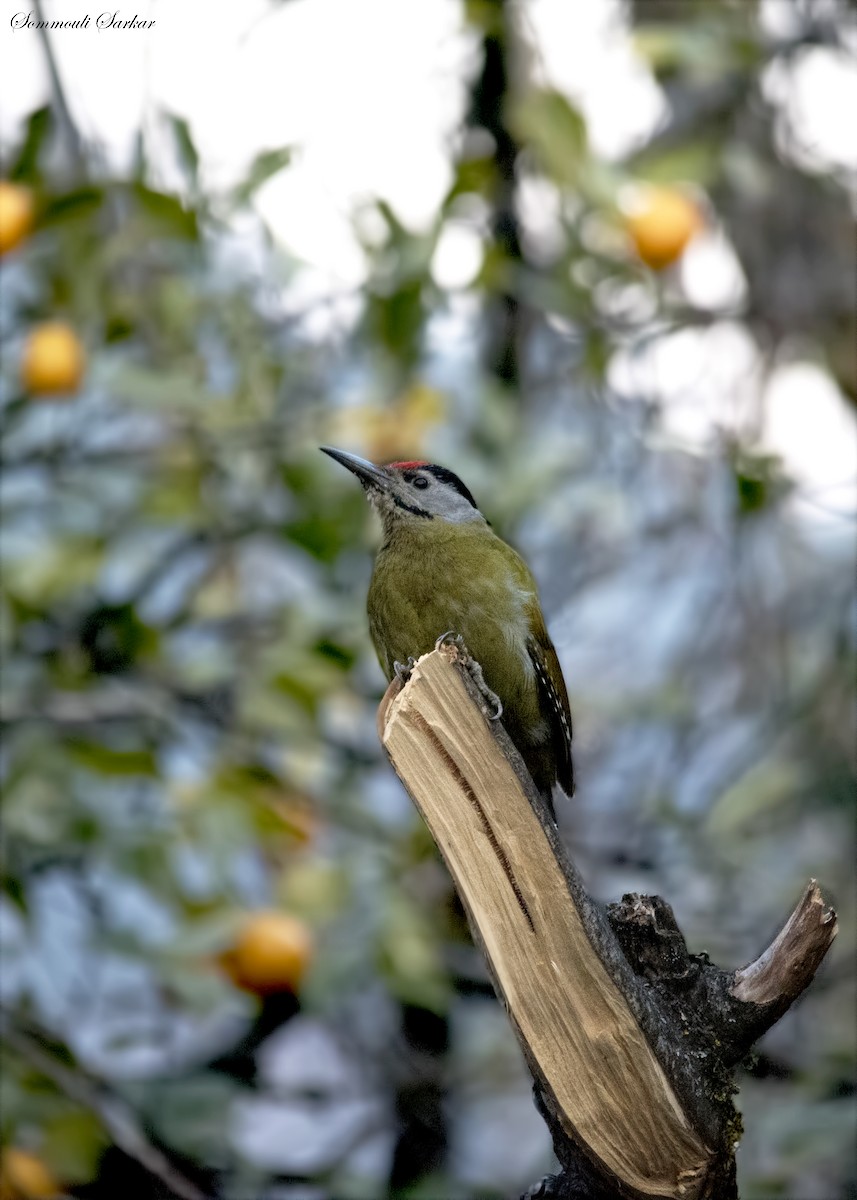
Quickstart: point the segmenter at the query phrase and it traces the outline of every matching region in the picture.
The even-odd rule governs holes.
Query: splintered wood
[[[733,995],[746,1003],[777,1006],[784,1011],[812,980],[837,932],[836,914],[825,902],[814,878],[808,885],[799,903],[774,941],[759,958],[736,973]]]
[[[467,908],[528,1059],[555,1103],[567,1132],[620,1181],[642,1196],[693,1199],[699,1192],[710,1154],[690,1125],[669,1082],[626,1001],[594,949],[561,868],[516,771],[497,742],[446,651],[439,650],[420,659],[404,689],[388,699],[379,716],[383,744],[436,841]]]

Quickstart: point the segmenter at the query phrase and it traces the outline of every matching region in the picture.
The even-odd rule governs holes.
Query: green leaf
[[[130,190],[145,215],[149,217],[166,232],[183,240],[196,241],[199,235],[197,217],[195,212],[184,207],[177,197],[151,189],[140,183],[132,184]]]
[[[479,157],[464,160],[457,164],[454,182],[443,205],[447,210],[456,198],[465,194],[478,194],[483,195],[488,192],[496,170],[493,160],[489,157]]]
[[[315,652],[330,660],[345,670],[351,670],[358,656],[353,648],[345,646],[341,643],[324,637],[314,646]]]
[[[45,540],[29,556],[7,561],[4,569],[6,585],[22,604],[33,606],[40,606],[54,602],[92,584],[103,566],[103,545],[95,538],[70,535],[63,539]]]
[[[735,479],[740,511],[745,514],[757,511],[766,507],[768,503],[768,486],[765,480],[746,475],[736,470]]]
[[[245,205],[261,186],[291,162],[293,154],[293,148],[287,146],[262,152],[255,157],[243,182],[236,187],[232,194],[232,201],[235,206]]]
[[[464,9],[466,22],[477,30],[484,34],[496,37],[502,36],[504,17],[502,7],[496,3],[496,0],[465,0]]]
[[[41,227],[47,227],[82,218],[88,218],[100,209],[105,196],[104,189],[91,186],[86,186],[54,197],[43,207],[39,223]]]
[[[114,344],[123,342],[134,336],[137,327],[135,317],[129,312],[118,306],[111,311],[106,311],[104,317],[104,339],[107,344]]]
[[[69,739],[67,743],[70,755],[78,764],[99,774],[118,777],[135,776],[154,776],[158,772],[155,756],[151,750],[132,749],[128,750],[112,748],[102,743],[86,741],[79,739]]]
[[[378,213],[383,219],[387,225],[393,239],[393,244],[400,244],[408,239],[411,236],[401,223],[392,208],[386,200],[379,200],[376,205]]]
[[[326,515],[302,518],[288,523],[284,530],[286,536],[290,541],[299,546],[315,557],[325,562],[334,562],[339,555],[345,542],[342,528],[335,515]]]
[[[27,897],[22,880],[4,872],[0,878],[0,889],[5,897],[12,902],[21,913],[26,915],[28,911],[28,904]]]
[[[132,173],[132,178],[136,181],[142,183],[147,175],[148,167],[148,159],[146,148],[145,138],[142,130],[138,130],[135,136],[134,147]]]
[[[715,138],[700,138],[698,133],[693,140],[681,145],[649,152],[645,150],[629,162],[636,177],[655,183],[671,184],[677,181],[694,182],[704,187],[716,180],[721,168],[721,147]]]
[[[43,148],[53,129],[53,118],[48,106],[35,110],[28,119],[25,134],[18,155],[9,172],[9,177],[13,180],[23,182],[37,182],[41,177],[39,162]]]
[[[190,184],[195,189],[198,183],[199,156],[191,135],[189,125],[185,119],[173,114],[168,114],[167,118],[170,125],[182,166]]]
[[[512,113],[512,125],[518,137],[532,147],[547,173],[560,185],[573,185],[578,181],[587,153],[587,137],[585,121],[565,96],[552,88],[530,92],[514,106]]]
[[[305,712],[312,717],[316,714],[320,698],[314,689],[298,676],[285,673],[279,673],[271,680],[275,688],[284,696],[292,700]]]
[[[779,499],[787,489],[787,483],[782,477],[779,460],[776,456],[753,454],[737,448],[732,466],[739,515],[745,517],[763,510]]]
[[[109,1141],[98,1119],[92,1114],[81,1109],[77,1109],[63,1114],[46,1123],[42,1133],[41,1151],[59,1177],[69,1182],[87,1182],[96,1176],[99,1160]]]
[[[367,318],[370,330],[388,352],[406,365],[412,365],[417,361],[424,317],[423,288],[421,279],[408,279],[388,295],[373,295],[369,297],[367,308]]]

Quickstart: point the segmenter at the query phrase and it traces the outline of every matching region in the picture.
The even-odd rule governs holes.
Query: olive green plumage
[[[440,636],[450,631],[460,635],[483,672],[486,686],[503,702],[502,722],[542,794],[549,800],[557,782],[569,796],[574,791],[569,703],[560,665],[545,626],[533,576],[521,557],[492,531],[461,481],[445,469],[426,463],[394,463],[382,469],[342,451],[325,451],[359,476],[384,525],[384,541],[377,555],[367,601],[370,634],[387,679],[393,678],[397,666],[432,650]]]
[[[367,600],[370,634],[384,672],[391,680],[396,664],[431,651],[438,637],[449,630],[461,635],[469,651],[482,667],[486,684],[503,702],[503,724],[522,756],[538,788],[549,794],[562,766],[569,765],[558,782],[571,792],[570,755],[566,753],[568,736],[536,674],[535,665],[540,662],[561,702],[569,706],[557,655],[547,633],[530,571],[518,554],[485,526],[458,525],[438,529],[428,526],[394,531],[378,554]],[[531,670],[525,669],[527,657],[534,663]]]

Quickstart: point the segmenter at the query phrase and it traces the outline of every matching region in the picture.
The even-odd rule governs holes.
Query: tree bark
[[[631,895],[604,910],[591,900],[519,755],[499,723],[491,721],[472,677],[472,662],[460,647],[445,645],[420,659],[405,686],[394,680],[379,710],[379,734],[393,765],[420,810],[448,866],[535,1080],[536,1102],[550,1128],[562,1172],[536,1183],[526,1195],[581,1200],[672,1198],[684,1200],[731,1200],[737,1196],[734,1153],[742,1127],[733,1103],[733,1068],[810,982],[837,930],[813,880],[781,933],[764,955],[737,973],[718,969],[703,955],[690,955],[669,905],[660,898]]]

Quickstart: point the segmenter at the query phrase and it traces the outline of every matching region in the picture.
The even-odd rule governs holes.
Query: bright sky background
[[[201,156],[204,183],[217,187],[237,180],[257,151],[287,144],[298,147],[296,163],[260,191],[257,206],[279,240],[309,267],[302,282],[307,295],[354,289],[365,278],[366,262],[351,229],[351,216],[361,200],[381,195],[413,228],[426,224],[449,184],[451,140],[465,101],[464,75],[476,61],[476,45],[464,30],[459,0],[293,0],[277,5],[255,0],[138,0],[118,13],[157,22],[151,31],[94,28],[51,33],[73,113],[85,137],[100,142],[111,159],[127,162],[135,130],[142,123],[156,141],[156,113],[165,108],[188,119]],[[681,266],[680,284],[692,300],[725,316],[705,333],[693,329],[666,338],[644,360],[615,361],[611,377],[616,386],[645,386],[667,395],[667,431],[684,444],[699,444],[730,417],[722,398],[728,394],[735,421],[741,421],[740,398],[754,378],[755,352],[739,325],[727,319],[745,284],[736,258],[723,232],[714,228],[692,245]],[[648,136],[668,112],[665,98],[630,44],[617,0],[522,0],[522,25],[532,42],[536,77],[567,92],[585,113],[594,150],[607,157],[619,157]],[[857,434],[853,417],[827,374],[809,362],[780,367],[766,392],[765,448],[778,452],[805,486],[822,491],[836,508],[855,506],[857,490],[842,486],[857,476]],[[764,80],[765,92],[781,109],[781,135],[810,170],[857,165],[857,54],[839,55],[815,46],[798,57],[789,69],[774,67]],[[21,117],[47,98],[47,79],[37,31],[9,29],[10,14],[29,10],[25,0],[10,0],[0,27],[0,136],[6,144],[17,134]],[[464,287],[480,265],[481,245],[474,230],[456,226],[444,237],[432,266],[440,283]],[[524,215],[549,234],[551,195],[532,188],[525,197]],[[102,11],[83,0],[44,0],[47,19],[70,19]],[[770,34],[788,35],[790,0],[764,0],[763,15]],[[857,25],[850,46],[857,52]]]

